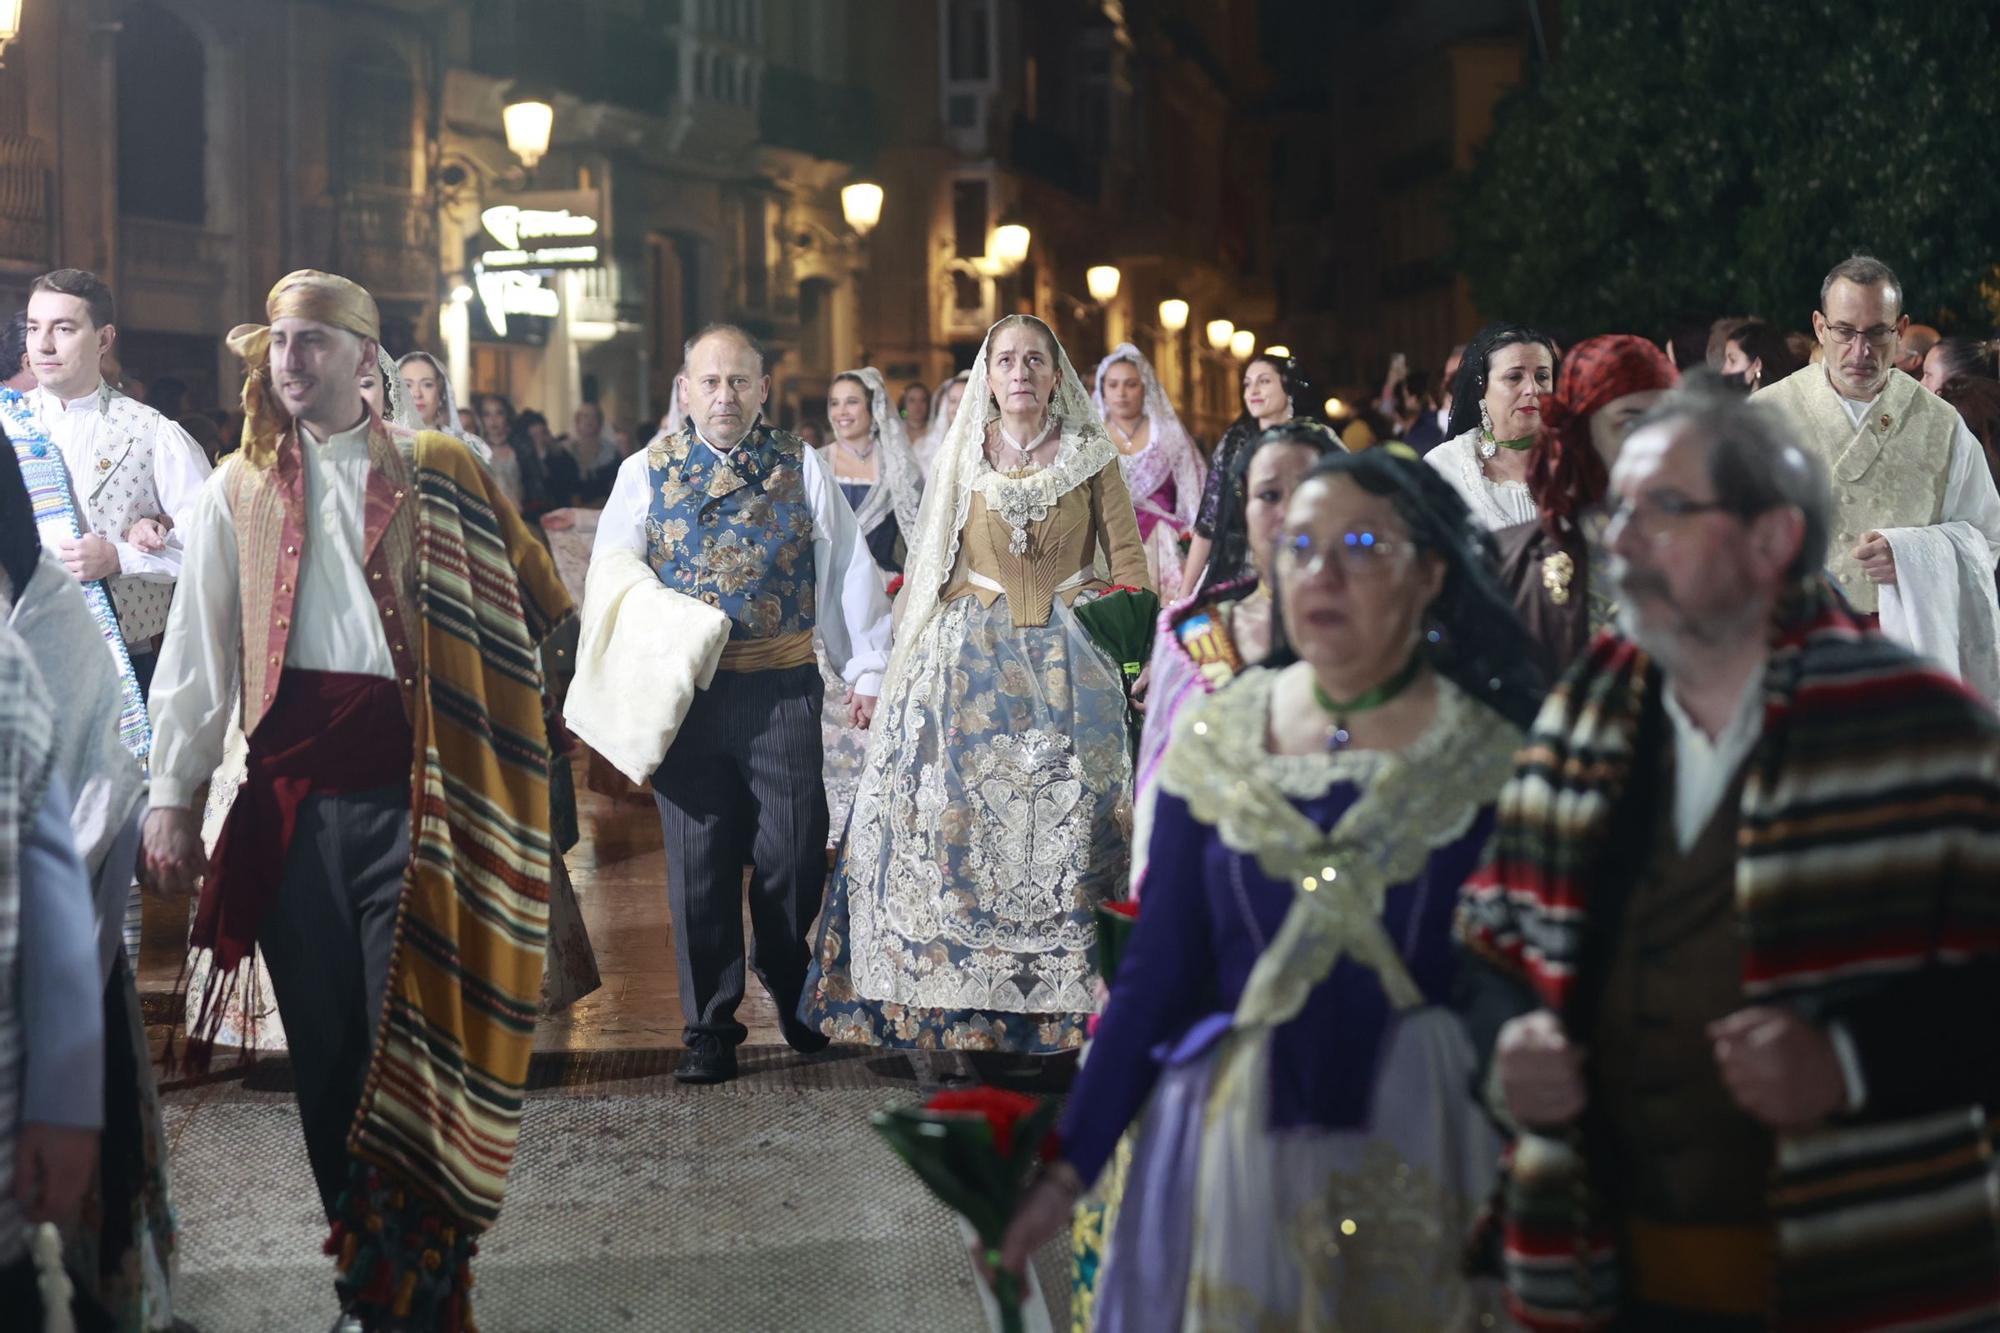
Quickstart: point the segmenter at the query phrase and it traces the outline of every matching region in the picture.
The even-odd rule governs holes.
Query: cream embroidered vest
[[[1957,411],[1902,372],[1895,370],[1857,428],[1821,365],[1811,364],[1755,395],[1757,401],[1773,404],[1799,429],[1801,444],[1821,457],[1829,471],[1833,503],[1827,567],[1836,584],[1857,608],[1872,613],[1878,609],[1878,586],[1867,579],[1851,553],[1866,532],[1879,529],[1929,526],[1941,520],[1954,436],[1961,422]]]
[[[83,475],[75,478],[80,508],[91,530],[115,542],[139,519],[159,516],[154,483],[154,444],[163,423],[159,411],[120,393],[111,392],[96,437],[94,454]],[[172,583],[114,575],[107,583],[127,645],[142,645],[164,631],[173,593]]]

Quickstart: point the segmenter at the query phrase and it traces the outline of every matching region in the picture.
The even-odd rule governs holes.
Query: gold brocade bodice
[[[1010,548],[1014,530],[977,490],[971,495],[956,561],[939,601],[948,602],[964,596],[978,596],[986,606],[1005,594],[1015,626],[1038,626],[1048,623],[1056,596],[1068,604],[1084,589],[1103,584],[1095,575],[1095,557],[1101,548],[1113,583],[1148,588],[1150,584],[1134,511],[1119,468],[1110,466],[1063,494],[1045,513],[1027,524],[1025,549],[1017,555]]]

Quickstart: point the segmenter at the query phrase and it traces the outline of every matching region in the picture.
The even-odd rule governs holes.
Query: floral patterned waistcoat
[[[646,558],[665,586],[716,607],[731,618],[731,640],[764,639],[812,631],[816,617],[816,567],[813,549],[814,522],[805,491],[802,440],[761,424],[722,457],[686,429],[666,437],[648,449],[647,466],[651,494],[646,525]]]

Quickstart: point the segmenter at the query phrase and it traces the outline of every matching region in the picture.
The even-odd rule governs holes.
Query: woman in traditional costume
[[[1255,436],[1273,426],[1300,416],[1315,420],[1321,414],[1313,400],[1313,386],[1295,358],[1265,353],[1251,360],[1245,367],[1242,388],[1244,412],[1225,432],[1209,460],[1209,471],[1192,527],[1193,532],[1184,565],[1183,586],[1191,586],[1209,563],[1217,521],[1224,499],[1222,488],[1235,455]],[[1243,577],[1248,569],[1225,570],[1229,578]]]
[[[1543,399],[1540,424],[1529,456],[1528,486],[1538,510],[1538,519],[1496,532],[1500,577],[1535,645],[1539,664],[1547,680],[1555,681],[1595,635],[1614,620],[1617,606],[1606,573],[1608,557],[1601,543],[1609,470],[1633,425],[1679,378],[1672,361],[1652,341],[1632,335],[1611,335],[1582,341],[1568,354],[1558,390]]]
[[[935,456],[955,418],[958,406],[963,397],[970,372],[963,371],[940,383],[931,401],[931,411],[928,428],[920,438],[913,438],[912,444],[926,481],[930,477]]]
[[[452,436],[468,447],[495,475],[505,488],[510,484],[496,463],[494,451],[480,436],[464,429],[448,375],[440,362],[429,352],[412,351],[395,362],[407,407],[419,428],[439,431]],[[518,491],[518,466],[514,464],[512,486]]]
[[[1498,1312],[1498,1293],[1471,1286],[1461,1272],[1463,1240],[1493,1181],[1501,1142],[1469,1092],[1474,1051],[1448,1001],[1458,960],[1450,930],[1459,887],[1483,852],[1497,796],[1540,694],[1521,630],[1487,569],[1491,551],[1449,486],[1400,449],[1326,458],[1294,495],[1278,540],[1277,638],[1266,664],[1182,712],[1158,791],[1146,897],[1089,1054],[1062,1117],[1059,1154],[1026,1193],[1001,1251],[1013,1271],[1060,1228],[1128,1125],[1139,1119],[1130,1174],[1096,1296],[1099,1331],[1233,1328],[1470,1330]]]
[[[1147,576],[1134,513],[1111,443],[1084,387],[1046,323],[1014,314],[991,328],[935,465],[910,553],[895,642],[846,839],[829,888],[815,966],[802,1007],[804,1019],[837,1042],[1045,1054],[1078,1046],[1093,1003],[1096,905],[1121,893],[1129,865],[1130,760],[1122,670],[1086,633],[1070,604],[1113,584],[1143,586]]]
[[[864,367],[837,374],[829,390],[828,419],[833,439],[819,451],[855,514],[874,562],[886,581],[902,573],[909,536],[916,532],[923,482],[921,470],[905,434],[902,419],[891,407],[884,379],[876,368]],[[867,750],[868,733],[848,725],[851,690],[822,652],[819,664],[828,689],[821,720],[830,845],[837,845],[844,832]]]
[[[1179,539],[1190,531],[1207,475],[1202,458],[1187,434],[1145,356],[1131,343],[1120,344],[1098,365],[1093,399],[1117,448],[1124,479],[1133,499],[1150,575],[1164,605],[1180,598],[1185,557]]]
[[[1210,695],[1265,658],[1271,644],[1272,558],[1276,535],[1294,489],[1322,458],[1344,451],[1333,431],[1317,422],[1295,420],[1264,431],[1236,454],[1218,515],[1209,565],[1190,597],[1162,612],[1149,667],[1144,722],[1135,766],[1134,825],[1131,896],[1136,901],[1143,888],[1154,792],[1175,718],[1183,707]],[[1096,1276],[1121,1196],[1124,1169],[1129,1166],[1129,1143],[1125,1140],[1091,1195],[1078,1204],[1072,1224],[1072,1315],[1074,1329],[1088,1333]],[[1242,569],[1247,562],[1254,571],[1250,576],[1219,581],[1217,571]]]
[[[1248,667],[1262,662],[1271,643],[1272,545],[1294,489],[1321,459],[1344,451],[1331,429],[1315,421],[1297,420],[1266,429],[1236,452],[1221,492],[1209,562],[1188,597],[1163,611],[1148,672],[1146,713],[1135,766],[1133,896],[1142,891],[1151,797],[1180,708],[1221,688]]]
[[[1425,461],[1454,485],[1478,524],[1492,532],[1537,519],[1536,501],[1528,486],[1529,452],[1540,430],[1542,405],[1554,390],[1557,350],[1548,336],[1514,324],[1494,323],[1481,330],[1467,347],[1452,392],[1452,414],[1445,442],[1423,456]]]

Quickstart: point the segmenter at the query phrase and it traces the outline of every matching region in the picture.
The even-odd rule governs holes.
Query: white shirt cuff
[[[1841,1023],[1828,1023],[1826,1030],[1833,1045],[1847,1094],[1845,1110],[1849,1113],[1858,1112],[1864,1108],[1866,1100],[1866,1086],[1859,1060],[1851,1035]]]
[[[884,673],[877,671],[866,671],[861,674],[852,685],[854,693],[861,696],[876,697],[880,695]]]
[[[193,810],[194,788],[200,784],[186,783],[155,772],[150,778],[148,810],[168,808]]]

